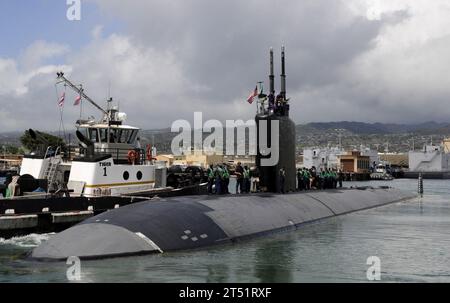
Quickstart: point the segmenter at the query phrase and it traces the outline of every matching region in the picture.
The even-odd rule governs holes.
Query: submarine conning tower
[[[288,192],[296,190],[296,136],[295,123],[290,119],[289,114],[290,107],[289,100],[286,96],[285,48],[283,46],[281,50],[281,82],[280,93],[276,96],[274,79],[273,48],[270,49],[270,72],[269,76],[270,84],[270,91],[268,97],[262,93],[258,96],[261,104],[256,115],[255,120],[257,127],[257,146],[256,165],[259,171],[260,187],[262,191],[271,192],[282,192],[282,184],[280,175],[283,168],[285,172],[284,191]]]

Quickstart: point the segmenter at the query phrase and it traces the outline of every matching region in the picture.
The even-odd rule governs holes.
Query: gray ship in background
[[[164,252],[198,248],[235,242],[278,232],[297,230],[305,224],[340,215],[381,206],[414,198],[417,194],[386,187],[379,188],[365,187],[296,192],[295,159],[295,125],[289,117],[290,104],[286,94],[285,55],[283,47],[282,57],[281,90],[275,97],[273,65],[273,51],[270,52],[270,89],[267,106],[263,103],[255,118],[258,134],[266,132],[267,144],[262,144],[258,138],[256,163],[260,177],[260,185],[264,192],[249,194],[218,196],[193,196],[177,197],[139,202],[106,212],[91,218],[56,235],[32,251],[31,258],[42,260],[64,260],[71,256],[76,256],[82,259],[92,259]],[[268,165],[277,155],[272,153],[278,148],[278,162]],[[260,150],[261,145],[268,146],[271,152]],[[274,129],[278,125],[278,133]],[[279,145],[275,143],[279,137]]]

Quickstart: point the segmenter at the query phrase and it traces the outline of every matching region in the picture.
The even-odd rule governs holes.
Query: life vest
[[[209,178],[213,178],[214,176],[214,172],[212,168],[208,168],[208,173],[207,173]]]
[[[225,167],[223,170],[223,178],[228,179],[229,179],[230,175],[227,169]]]

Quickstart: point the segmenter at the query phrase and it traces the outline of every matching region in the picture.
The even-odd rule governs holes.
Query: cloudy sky
[[[205,119],[251,119],[256,107],[247,104],[245,100],[257,81],[264,81],[268,88],[268,49],[275,48],[276,88],[279,88],[279,50],[284,43],[287,53],[287,81],[293,120],[298,123],[348,120],[353,121],[413,123],[428,121],[450,122],[450,1],[446,0],[289,0],[273,1],[251,0],[154,0],[82,0],[80,21],[68,21],[66,0],[24,0],[2,0],[0,7],[0,132],[22,130],[31,127],[44,130],[57,130],[61,121],[56,97],[64,91],[64,87],[55,87],[55,73],[62,69],[75,84],[83,84],[87,94],[103,105],[111,86],[111,94],[128,116],[128,123],[145,129],[169,127],[175,119],[193,120],[193,111],[202,111]],[[72,105],[76,94],[68,90],[63,116],[67,128],[71,127],[79,114],[79,108]],[[85,105],[85,114],[100,115]]]

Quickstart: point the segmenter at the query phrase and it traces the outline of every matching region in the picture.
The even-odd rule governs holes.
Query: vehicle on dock
[[[191,186],[195,184],[207,183],[208,181],[207,173],[203,167],[199,166],[190,166],[184,167],[180,165],[174,165],[168,168],[167,175],[167,186],[170,186],[174,188],[182,188],[187,186]]]

